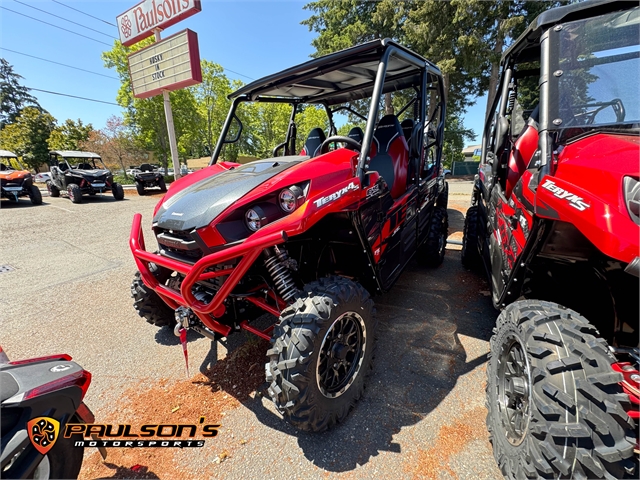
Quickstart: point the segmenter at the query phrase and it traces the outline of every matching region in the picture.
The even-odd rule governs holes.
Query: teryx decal
[[[547,179],[542,187],[554,193],[554,196],[561,199],[567,200],[571,206],[575,208],[580,211],[584,211],[591,206],[582,198],[558,186],[551,180]]]
[[[338,199],[349,191],[352,190],[357,190],[360,188],[352,181],[350,184],[343,188],[329,195],[314,201],[315,207],[320,207],[330,202],[334,201]]]

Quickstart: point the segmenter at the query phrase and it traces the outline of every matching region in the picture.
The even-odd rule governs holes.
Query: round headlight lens
[[[289,189],[285,189],[280,192],[279,196],[280,206],[282,210],[288,213],[292,212],[296,209],[297,205],[297,196]]]
[[[252,231],[256,231],[260,229],[262,225],[261,224],[261,218],[259,214],[253,209],[249,209],[245,214],[245,219],[247,227]]]

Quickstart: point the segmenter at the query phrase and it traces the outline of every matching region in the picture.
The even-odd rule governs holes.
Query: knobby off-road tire
[[[269,361],[266,365],[266,378],[270,385],[268,391],[278,409],[289,423],[302,430],[311,431],[323,431],[344,420],[363,392],[366,377],[372,368],[376,325],[373,302],[368,293],[362,286],[346,278],[331,276],[304,286],[307,296],[301,295],[294,304],[282,311],[280,320],[274,331],[275,344],[267,353]]]
[[[444,187],[443,191],[439,194],[436,201],[436,205],[445,209],[447,209],[448,205],[448,201],[449,187],[448,182],[444,181]]]
[[[542,478],[605,479],[622,478],[635,478],[633,452],[635,440],[634,423],[623,409],[629,401],[619,385],[622,375],[612,370],[610,364],[615,361],[603,339],[597,338],[598,332],[587,320],[576,312],[553,303],[527,300],[512,303],[500,314],[491,342],[491,352],[487,372],[487,425],[496,461],[507,479]]]
[[[429,232],[426,240],[417,253],[417,260],[420,265],[431,267],[436,267],[442,264],[445,255],[445,251],[448,233],[448,214],[446,208],[441,206],[435,206],[430,223]]]
[[[134,300],[134,306],[139,316],[143,318],[149,323],[158,327],[167,326],[172,327],[176,324],[175,313],[153,290],[145,285],[141,278],[140,272],[136,272],[131,287],[131,295]],[[168,272],[156,272],[155,275],[162,284],[169,277]]]
[[[38,205],[42,204],[42,195],[38,187],[34,185],[33,184],[30,188],[29,196],[31,201],[33,205]]]
[[[69,197],[72,202],[77,204],[82,203],[82,192],[78,184],[72,184],[67,187],[67,193]]]
[[[60,195],[60,190],[53,184],[51,180],[47,180],[46,182],[46,186],[50,197],[59,197]]]
[[[112,186],[112,193],[115,200],[123,200],[124,198],[124,190],[121,184],[117,183],[113,183]]]
[[[158,182],[158,186],[159,186],[161,192],[166,192],[167,190],[165,179],[161,177]]]
[[[63,438],[61,434],[56,442],[38,466],[35,473],[34,478],[63,479],[75,479],[78,477],[82,464],[83,459],[84,447],[78,447],[74,446],[75,438]]]
[[[140,183],[136,182],[136,189],[139,196],[144,196],[145,194],[145,190],[144,186]]]
[[[463,230],[463,235],[461,255],[461,260],[464,267],[474,270],[479,268],[481,260],[479,252],[478,233],[478,220],[479,222],[478,205],[469,208],[466,213]]]

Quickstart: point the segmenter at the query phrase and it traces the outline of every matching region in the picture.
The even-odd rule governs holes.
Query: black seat
[[[414,126],[414,122],[411,118],[406,118],[406,119],[402,121],[401,126],[404,136],[408,144],[410,144],[411,137],[413,130]]]
[[[362,144],[364,138],[364,134],[361,128],[359,127],[353,127],[349,132],[347,136],[352,139],[361,144]]]
[[[408,153],[407,145],[400,123],[395,115],[386,115],[380,120],[373,136],[374,142],[371,149],[371,159],[368,170],[375,170],[383,177],[389,188],[394,199],[399,197],[406,191],[407,185]]]
[[[93,169],[92,165],[87,163],[82,163],[78,165],[78,169],[91,170]]]
[[[66,163],[60,163],[58,166],[59,169],[64,172],[64,170],[65,172],[68,168]]]
[[[304,145],[304,154],[305,154],[312,158],[320,154],[320,148],[322,144],[326,138],[326,136],[322,128],[313,128],[308,135]]]

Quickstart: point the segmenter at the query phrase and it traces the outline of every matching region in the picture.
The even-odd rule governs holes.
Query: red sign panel
[[[201,11],[201,0],[144,0],[129,10],[118,16],[116,20],[120,38],[123,45],[130,46],[152,35],[155,28],[164,29],[200,11]]]
[[[128,56],[129,70],[134,96],[138,98],[147,98],[160,94],[164,90],[176,90],[200,83],[202,79],[197,34],[187,29],[133,53]]]

